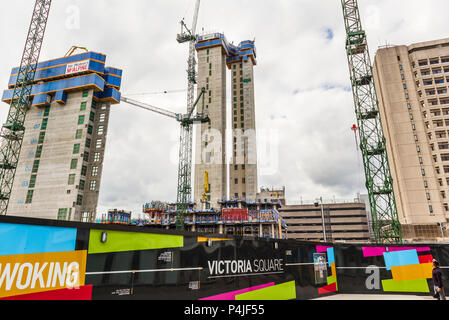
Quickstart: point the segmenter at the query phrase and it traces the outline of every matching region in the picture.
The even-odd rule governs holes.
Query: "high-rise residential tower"
[[[230,198],[255,200],[257,192],[257,161],[255,111],[254,82],[254,74],[253,69],[256,64],[256,53],[254,41],[245,41],[240,43],[238,47],[230,46],[230,49],[233,56],[227,59],[228,66],[231,71],[232,113],[232,159],[230,166]]]
[[[374,74],[380,112],[385,135],[393,180],[395,197],[404,239],[427,240],[442,238],[449,218],[449,96],[448,92],[449,74],[449,39],[414,44],[409,46],[396,46],[379,49],[375,57]]]
[[[199,204],[205,190],[205,176],[207,171],[209,189],[206,193],[207,201],[206,207],[218,207],[218,201],[228,198],[227,189],[228,178],[227,171],[229,165],[230,171],[230,198],[255,200],[257,191],[257,159],[255,129],[255,118],[254,79],[253,68],[256,64],[256,53],[254,41],[243,41],[237,46],[228,43],[224,35],[219,33],[203,35],[199,37],[196,46],[198,54],[198,88],[206,88],[205,109],[211,120],[211,124],[201,124],[201,134],[197,134],[195,168],[194,200]],[[226,98],[226,65],[231,71],[231,88],[232,126],[227,128]],[[226,129],[232,130],[232,158],[231,165],[227,163],[226,152]]]
[[[79,221],[94,221],[97,207],[108,125],[110,106],[119,102],[122,70],[105,66],[106,56],[95,52],[88,52],[62,58],[41,62],[37,66],[35,81],[32,91],[32,103],[26,115],[25,126],[25,133],[7,214],[14,216],[20,216]],[[2,102],[10,103],[13,85],[16,81],[17,68],[13,68],[7,89],[3,92]]]

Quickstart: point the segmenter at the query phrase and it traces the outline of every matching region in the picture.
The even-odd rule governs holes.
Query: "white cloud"
[[[223,31],[229,41],[239,42],[243,40],[256,38],[258,61],[255,73],[257,130],[275,130],[279,135],[279,166],[273,175],[259,175],[259,186],[286,186],[289,200],[312,199],[322,195],[326,198],[352,198],[357,192],[364,191],[364,175],[360,168],[353,133],[350,129],[355,120],[351,91],[346,91],[350,84],[344,45],[345,33],[340,1],[292,0],[232,0],[228,1],[202,0],[197,31]],[[184,15],[189,26],[194,6],[194,0],[134,0],[130,1],[108,0],[83,1],[79,0],[61,0],[53,2],[40,60],[62,56],[73,45],[87,46],[90,50],[107,54],[107,64],[124,69],[122,93],[156,92],[186,87],[186,75],[187,45],[180,45],[174,40],[180,28],[178,23]],[[176,199],[177,159],[179,124],[170,119],[122,104],[114,106],[111,114],[99,207],[99,214],[109,208],[124,208],[140,213],[142,204],[153,199],[172,200]],[[362,22],[367,32],[372,59],[378,47],[385,44],[408,44],[447,37],[446,28],[449,3],[444,0],[366,0],[360,2]],[[0,15],[3,49],[0,54],[0,82],[6,86],[11,68],[19,63],[32,9],[32,1],[18,0],[3,3]],[[185,108],[186,94],[182,92],[176,94],[136,96],[134,98],[179,112]],[[74,11],[66,9],[72,6],[80,8],[79,28],[66,28],[67,20]],[[5,119],[8,108],[5,104],[0,111],[0,118]],[[327,39],[328,30],[332,31],[333,39]]]

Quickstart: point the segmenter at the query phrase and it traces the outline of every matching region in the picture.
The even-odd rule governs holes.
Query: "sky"
[[[256,126],[258,141],[259,187],[285,187],[287,203],[310,201],[320,197],[324,199],[351,200],[359,193],[366,193],[361,158],[351,126],[356,122],[345,49],[345,31],[340,0],[227,0],[202,0],[198,20],[197,33],[222,32],[230,42],[237,44],[244,40],[256,40],[257,64],[254,77],[255,90]],[[184,19],[191,26],[195,0],[60,0],[53,1],[40,58],[41,61],[61,57],[75,44],[107,55],[106,65],[123,69],[121,93],[125,96],[177,112],[183,112],[186,107],[186,92],[180,90],[187,88],[186,70],[189,45],[176,43],[176,35],[180,30],[179,20]],[[170,118],[122,103],[112,107],[109,125],[97,216],[111,208],[131,210],[134,215],[140,212],[143,204],[152,200],[176,201],[177,169],[180,127],[178,123]],[[407,45],[418,42],[447,38],[447,15],[449,4],[448,0],[359,0],[363,28],[366,29],[372,61],[379,46],[392,45]],[[0,53],[0,82],[6,90],[11,68],[19,64],[34,4],[33,0],[17,0],[1,3],[0,20],[2,49]],[[5,103],[0,110],[0,121],[5,122],[8,107]],[[162,94],[165,90],[178,90],[174,93]],[[230,89],[227,102],[230,110]]]

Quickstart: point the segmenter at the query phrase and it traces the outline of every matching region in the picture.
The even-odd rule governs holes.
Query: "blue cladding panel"
[[[62,91],[57,91],[55,95],[55,101],[59,102],[60,103],[64,103],[65,105],[67,98],[67,93],[61,90]]]
[[[108,99],[112,101],[114,103],[119,103],[120,101],[121,95],[119,91],[117,89],[113,88],[108,88],[101,92],[95,92],[94,95],[96,98],[101,99]]]
[[[57,81],[54,81],[42,84],[38,84],[33,86],[31,95],[37,95],[43,93],[51,93],[62,90],[68,90],[80,87],[97,86],[101,90],[103,90],[105,81],[101,77],[96,74],[91,74],[84,76],[80,76]],[[14,91],[12,90],[5,90],[3,94],[2,100],[10,100]]]
[[[0,255],[30,254],[35,253],[58,252],[71,251],[75,250],[76,237],[77,229],[73,228],[66,228],[42,226],[24,225],[18,224],[0,223]]]
[[[116,76],[112,75],[105,75],[104,78],[107,84],[114,86],[120,87],[121,85],[121,77]]]
[[[38,105],[46,103],[47,99],[47,94],[45,93],[43,94],[41,94],[34,96],[32,103],[33,107],[35,105]]]
[[[383,254],[384,258],[387,271],[388,270],[389,270],[394,266],[400,266],[409,265],[420,264],[417,252],[416,250],[405,250],[407,251],[385,252]]]
[[[61,76],[65,74],[66,70],[67,64],[64,65],[55,67],[36,71],[35,81],[41,81],[49,78]],[[90,60],[89,65],[89,70],[96,72],[103,73],[104,73],[105,69],[104,68],[104,63],[102,63],[95,61]],[[10,86],[15,84],[17,79],[17,75],[11,75],[8,86],[9,85]]]
[[[83,60],[92,59],[100,61],[104,63],[106,59],[106,56],[104,55],[92,52],[87,52],[89,53],[85,53],[68,57],[62,58],[41,62],[37,64],[37,70],[45,68],[57,66],[58,65],[70,63]],[[16,74],[18,71],[18,67],[14,68],[13,67],[11,74]]]

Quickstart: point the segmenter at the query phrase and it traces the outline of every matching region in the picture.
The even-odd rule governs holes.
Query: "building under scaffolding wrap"
[[[186,231],[234,235],[249,236],[265,238],[285,238],[286,230],[286,225],[278,210],[281,205],[280,201],[254,202],[239,199],[235,200],[227,200],[219,201],[220,209],[195,210],[195,203],[189,203],[185,220],[185,227]],[[174,229],[176,220],[176,209],[174,204],[154,201],[143,206],[143,212],[145,215],[145,225],[167,229]]]

